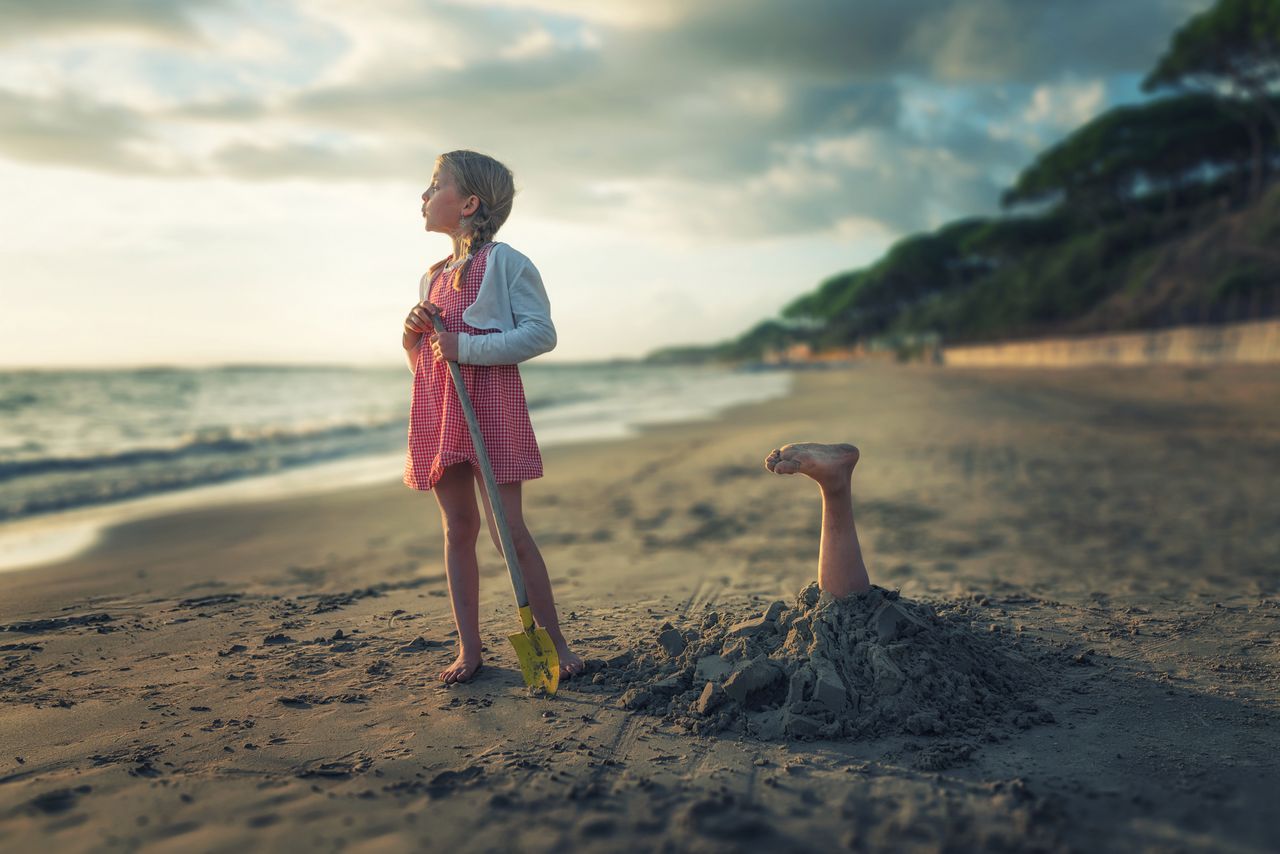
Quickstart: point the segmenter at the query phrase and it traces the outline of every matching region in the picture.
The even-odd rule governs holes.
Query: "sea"
[[[137,503],[149,497],[187,493],[229,483],[290,483],[311,488],[398,479],[402,474],[412,376],[404,367],[246,366],[200,368],[149,368],[122,370],[0,370],[0,535],[24,521],[91,508]],[[648,425],[704,419],[732,406],[785,395],[792,379],[787,372],[739,370],[721,367],[667,367],[636,363],[532,364],[521,366],[532,421],[541,446],[625,437]]]

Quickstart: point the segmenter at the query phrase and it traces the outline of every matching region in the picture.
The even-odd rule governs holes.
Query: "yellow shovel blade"
[[[554,695],[558,688],[560,669],[558,655],[547,631],[543,628],[538,627],[510,635],[509,639],[515,649],[526,685],[530,687],[539,687],[549,694]]]

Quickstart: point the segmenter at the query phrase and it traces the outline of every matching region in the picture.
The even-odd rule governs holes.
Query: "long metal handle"
[[[532,628],[523,576],[518,561],[490,460],[483,439],[473,406],[466,389],[458,362],[448,361],[453,383],[464,411],[473,443],[482,472],[490,506],[498,528],[503,553],[510,575],[515,596],[526,630]],[[432,315],[433,326],[438,334],[446,331],[439,315]]]

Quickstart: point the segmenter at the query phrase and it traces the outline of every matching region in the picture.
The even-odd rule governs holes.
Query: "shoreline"
[[[21,572],[77,558],[103,539],[112,527],[179,513],[216,508],[238,503],[288,499],[375,484],[399,484],[404,457],[404,450],[387,455],[361,456],[294,467],[286,470],[142,495],[129,499],[47,512],[0,522],[0,573]],[[722,407],[675,414],[655,414],[633,422],[596,426],[596,433],[578,434],[561,426],[545,431],[550,438],[538,441],[542,449],[606,442],[625,442],[656,427],[714,421],[733,409],[782,399],[791,393],[795,382],[789,371],[778,389],[770,390],[766,396]]]
[[[309,494],[391,480],[396,476],[384,473],[387,466],[403,462],[403,453],[392,457],[362,457],[295,468],[287,471],[150,494],[126,500],[44,513],[0,523],[0,573],[24,571],[75,558],[94,546],[110,529],[127,523],[250,501],[284,500]],[[329,475],[338,478],[342,485],[330,484]]]

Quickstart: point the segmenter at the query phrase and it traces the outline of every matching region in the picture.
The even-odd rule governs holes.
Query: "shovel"
[[[462,405],[482,473],[490,507],[500,535],[501,549],[509,571],[523,631],[508,636],[515,650],[526,686],[540,689],[553,696],[558,688],[560,671],[558,655],[551,639],[545,628],[535,626],[528,600],[523,578],[495,478],[472,403],[466,390],[459,365],[454,361],[448,362],[453,384]],[[445,328],[439,316],[433,313],[432,320],[436,333],[444,332]]]

